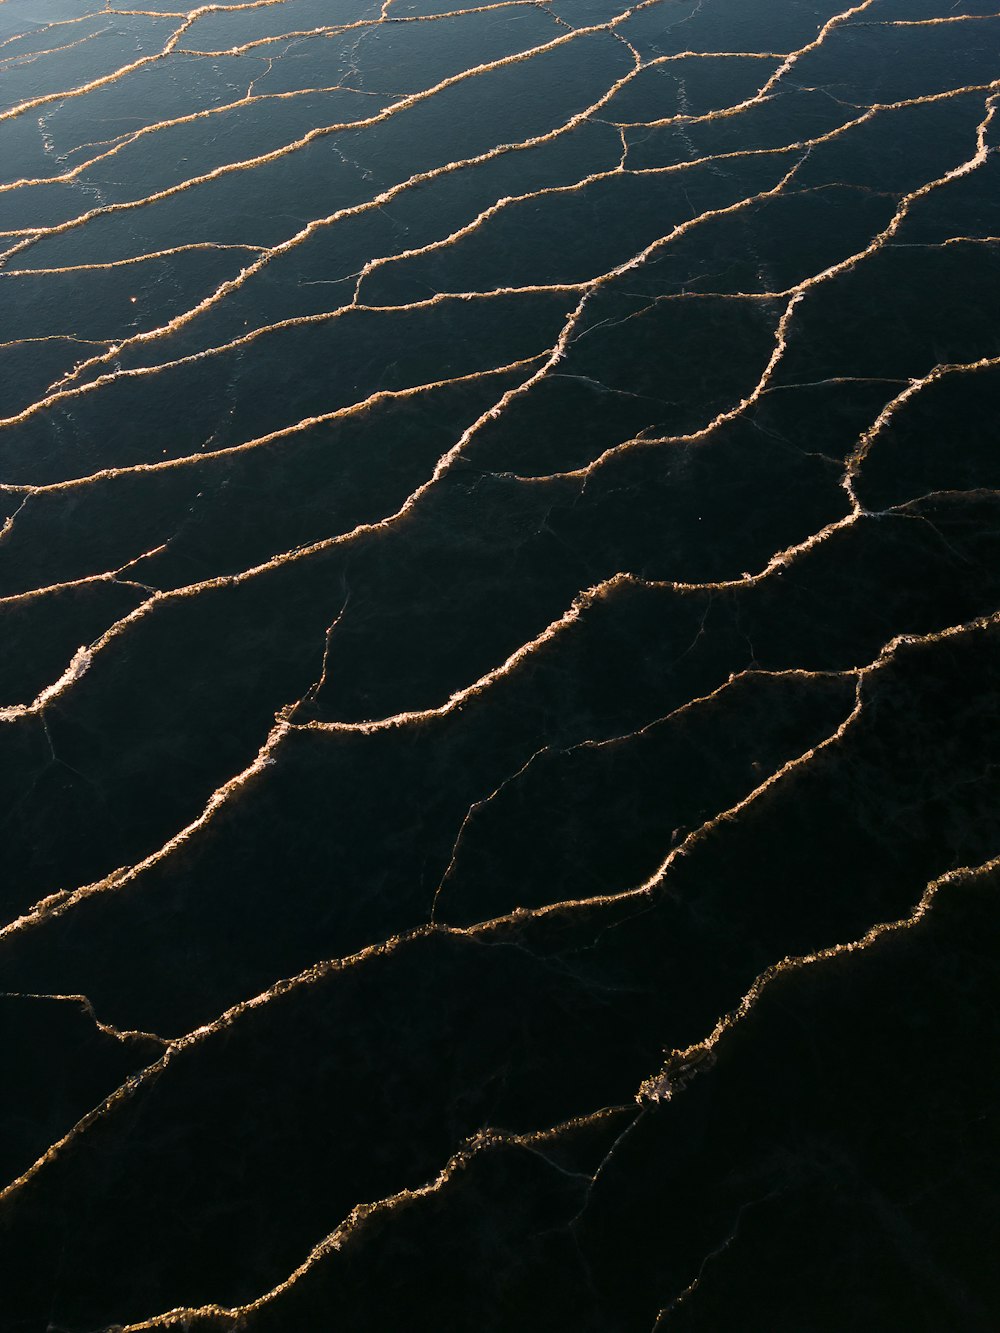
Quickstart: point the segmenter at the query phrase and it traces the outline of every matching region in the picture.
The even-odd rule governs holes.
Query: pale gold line
[[[224,1307],[214,1303],[199,1307],[180,1307],[121,1328],[117,1333],[141,1333],[145,1330],[178,1326],[186,1328],[193,1317],[210,1317],[235,1321],[259,1311],[285,1293],[322,1260],[341,1249],[370,1218],[387,1213],[440,1192],[482,1152],[509,1147],[534,1149],[576,1129],[625,1115],[633,1120],[642,1113],[635,1105],[608,1106],[587,1115],[581,1115],[545,1129],[520,1133],[484,1128],[469,1138],[463,1147],[453,1154],[435,1177],[422,1186],[407,1188],[373,1202],[356,1205],[340,1225],[313,1248],[302,1263],[283,1281],[253,1301],[237,1307]]]
[[[735,1008],[720,1018],[707,1037],[685,1048],[671,1051],[660,1073],[644,1081],[637,1095],[639,1101],[655,1102],[668,1100],[687,1085],[696,1074],[711,1066],[715,1050],[725,1035],[739,1025],[753,1009],[762,995],[778,977],[844,956],[863,952],[887,937],[905,932],[917,926],[932,908],[941,889],[951,884],[964,882],[1000,869],[1000,854],[977,866],[963,866],[947,872],[930,882],[910,914],[893,921],[875,924],[858,939],[820,949],[808,954],[787,957],[771,965],[760,974]]]
[[[709,112],[696,115],[680,114],[643,122],[612,122],[628,128],[630,124],[650,128],[673,124],[697,124],[741,114],[745,110],[766,100],[772,91],[803,57],[818,49],[832,32],[856,15],[870,8],[877,0],[861,0],[861,2],[832,16],[819,30],[813,41],[788,54],[780,66],[757,92],[737,104],[723,110]]]
[[[586,478],[615,458],[633,449],[672,444],[692,444],[705,440],[723,425],[736,419],[757,402],[766,390],[787,349],[789,331],[797,306],[811,290],[850,271],[884,247],[898,231],[915,203],[935,190],[976,170],[986,162],[989,151],[986,141],[987,130],[996,112],[997,101],[995,93],[987,99],[986,115],[977,128],[977,148],[972,157],[930,182],[926,183],[903,196],[890,223],[859,251],[811,276],[789,289],[792,295],[777,325],[774,350],[757,383],[750,392],[734,406],[718,413],[710,422],[694,431],[668,436],[637,436],[611,447],[585,466],[540,476],[519,476],[521,481],[542,483],[559,479]],[[782,297],[786,293],[772,293]]]
[[[528,368],[547,356],[549,352],[545,351],[504,365],[394,390],[386,389],[377,390],[366,398],[342,407],[304,418],[291,424],[239,443],[176,458],[147,463],[101,469],[83,477],[35,485],[0,483],[0,493],[23,494],[27,497],[66,493],[90,486],[95,483],[129,476],[172,471],[254,450],[307,431],[317,426],[361,415],[383,404],[406,399],[436,390],[503,376]]]
[[[873,423],[860,437],[848,458],[841,481],[854,509],[863,509],[855,489],[862,466],[872,447],[897,415],[910,401],[931,385],[956,374],[968,374],[1000,366],[1000,356],[992,356],[965,363],[938,363],[926,375],[912,379],[905,388],[887,403]]]
[[[80,994],[65,994],[18,992],[0,992],[0,999],[45,1000],[72,1004],[81,1009],[100,1032],[122,1043],[129,1044],[138,1041],[152,1041],[164,1047],[169,1045],[168,1040],[155,1034],[143,1030],[121,1029],[100,1020],[92,1003],[87,996]]]
[[[597,750],[616,747],[639,739],[689,713],[716,702],[736,687],[749,680],[779,679],[818,680],[853,679],[857,673],[853,669],[828,670],[748,668],[731,674],[725,682],[705,694],[691,698],[668,712],[632,730],[601,739],[588,739],[563,746],[545,745],[535,751],[512,773],[507,776],[491,791],[471,804],[462,820],[452,846],[448,864],[434,892],[429,921],[437,925],[437,907],[440,897],[457,866],[460,850],[468,828],[483,808],[489,805],[506,789],[520,778],[543,757],[565,757],[584,750]]]
[[[263,253],[267,247],[248,243],[220,243],[207,241],[182,244],[119,259],[43,268],[0,269],[0,279],[20,277],[63,275],[71,273],[105,271],[138,264],[192,251],[225,251],[234,250],[259,254]],[[113,340],[100,340],[110,344]]]

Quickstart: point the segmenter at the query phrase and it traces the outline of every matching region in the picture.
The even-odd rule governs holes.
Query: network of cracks
[[[995,429],[1000,398],[1000,16],[979,0],[642,0],[507,0],[436,11],[424,0],[272,0],[133,8],[88,0],[0,0],[0,667],[1,1333],[157,1329],[310,1333],[321,1328],[632,1333],[994,1330],[1000,1313],[1000,1087],[991,1053],[1000,1037],[1000,466]]]

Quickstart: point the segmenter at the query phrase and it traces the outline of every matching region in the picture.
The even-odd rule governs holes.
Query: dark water
[[[1000,904],[1000,319],[1000,16],[979,0],[649,0],[506,0],[442,12],[418,0],[286,0],[113,8],[91,0],[0,0],[0,534],[2,905],[0,948],[0,1331],[171,1329],[373,1333],[958,1332],[1000,1329]]]

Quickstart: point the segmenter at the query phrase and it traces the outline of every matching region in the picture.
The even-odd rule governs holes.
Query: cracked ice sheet
[[[930,920],[993,854],[996,483],[986,429],[995,376],[997,18],[982,5],[893,0],[749,7],[730,0],[477,5],[453,13],[397,0],[340,12],[295,0],[123,12],[0,2],[5,297],[2,562],[5,921],[0,955],[20,1019],[7,1049],[66,1064],[61,1094],[27,1080],[40,1109],[2,1205],[20,1286],[4,1319],[77,1328],[154,1317],[180,1303],[245,1303],[244,1321],[336,1319],[378,1325],[378,1302],[343,1283],[336,1250],[388,1236],[387,1271],[406,1268],[391,1227],[413,1205],[445,1218],[459,1182],[499,1167],[483,1197],[505,1236],[516,1237],[501,1166],[517,1157],[528,1214],[560,1237],[513,1287],[511,1322],[581,1326],[563,1283],[612,1292],[630,1264],[607,1241],[580,1240],[609,1181],[657,1105],[713,1083],[720,1051],[757,1047],[753,1014],[777,977],[880,958],[879,939]],[[690,1241],[614,1307],[625,1328],[668,1327],[727,1290],[715,1281],[801,1185],[763,1169],[756,1145],[736,1193],[705,1166]],[[427,1321],[476,1329],[490,1248],[464,1252],[458,1311],[432,1286]],[[873,1214],[898,1251],[916,1252],[895,1201]],[[96,1033],[151,1070],[136,1080],[86,1043]],[[75,1014],[79,1038],[29,1028],[44,1013]],[[992,1298],[982,1286],[951,1304],[972,1327]],[[930,1241],[937,1294],[962,1263]],[[162,1050],[134,1027],[191,1037]]]

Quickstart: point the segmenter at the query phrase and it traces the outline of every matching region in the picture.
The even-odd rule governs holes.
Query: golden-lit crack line
[[[401,712],[375,720],[293,722],[293,718],[306,697],[284,706],[276,712],[275,723],[251,764],[213,792],[201,814],[154,852],[135,864],[118,868],[101,879],[79,888],[54,892],[0,929],[0,940],[58,916],[92,895],[120,889],[182,846],[253,779],[274,762],[274,753],[290,731],[367,735],[430,722],[462,710],[472,700],[487,693],[493,684],[515,673],[538,652],[570,629],[590,608],[631,588],[668,591],[682,596],[744,589],[781,575],[791,564],[835,535],[863,519],[908,512],[918,501],[908,501],[875,514],[860,507],[796,544],[777,552],[760,571],[733,579],[695,583],[672,580],[653,580],[621,572],[579,594],[567,610],[533,639],[521,645],[502,662],[437,706]],[[45,688],[30,704],[13,705],[0,710],[0,721],[12,722],[35,715],[44,723],[45,708],[68,691],[91,667],[95,652],[152,607],[173,597],[192,595],[191,587],[172,593],[156,592],[97,641],[93,649],[79,647],[60,679]],[[854,710],[826,745],[838,739],[861,713],[861,686],[866,676],[890,658],[901,643],[921,641],[933,642],[954,632],[946,629],[918,638],[903,635],[893,639],[871,665],[845,670],[857,677],[858,692]],[[697,831],[672,851],[665,862],[647,884],[604,899],[614,901],[650,890],[672,860],[683,853]],[[994,623],[1000,612],[959,627],[962,631]],[[238,583],[242,575],[210,581],[210,586]],[[327,634],[324,659],[329,655],[336,619]],[[111,575],[97,578],[116,578],[128,565]]]
[[[669,1100],[683,1090],[694,1077],[711,1067],[718,1044],[749,1015],[765,992],[779,978],[834,959],[863,952],[889,937],[912,930],[921,923],[933,907],[938,896],[951,885],[991,874],[1000,868],[1000,854],[977,866],[963,866],[951,870],[931,881],[910,913],[893,921],[875,924],[858,939],[816,950],[807,954],[787,957],[773,964],[758,976],[735,1008],[721,1017],[707,1037],[692,1045],[669,1053],[661,1071],[644,1082],[638,1094],[639,1101],[655,1102]]]
[[[18,992],[0,992],[0,999],[11,999],[49,1001],[68,1004],[82,1010],[101,1033],[125,1044],[137,1041],[150,1041],[165,1047],[169,1044],[167,1040],[155,1034],[139,1030],[123,1030],[100,1020],[90,1000],[85,995],[73,995]]]
[[[358,524],[352,530],[275,557],[238,575],[224,576],[153,597],[107,630],[88,651],[88,662],[126,629],[167,599],[193,595],[208,588],[229,585],[292,561],[297,561],[387,528],[407,515],[461,458],[469,443],[488,421],[495,420],[509,404],[528,392],[565,357],[590,296],[606,284],[643,264],[666,245],[710,217],[723,216],[780,193],[802,164],[799,158],[774,188],[690,219],[600,277],[581,285],[582,293],[545,360],[520,386],[507,390],[494,406],[483,413],[439,460],[429,478],[419,485],[393,513],[377,521]],[[720,426],[739,417],[763,395],[784,355],[795,310],[810,291],[855,267],[894,237],[916,201],[983,165],[989,153],[986,136],[996,112],[996,94],[989,95],[985,116],[976,129],[976,153],[939,177],[904,195],[889,224],[859,251],[797,285],[778,322],[772,354],[755,386],[734,406],[720,412],[703,427],[683,435],[656,438],[640,437],[611,448],[582,469],[533,480],[548,481],[557,475],[587,477],[613,457],[634,447],[671,443],[692,443],[709,437]],[[0,721],[10,721],[44,707],[44,703],[65,692],[81,674],[77,661],[32,704],[0,711]],[[32,414],[37,408],[0,422],[0,428]],[[823,535],[848,522],[847,518],[825,530]],[[852,507],[852,517],[862,512],[855,500]]]
[[[743,1021],[775,980],[837,958],[863,953],[891,937],[916,928],[927,917],[940,894],[950,886],[992,874],[1000,869],[1000,855],[990,860],[949,870],[929,883],[912,910],[903,917],[873,925],[860,938],[784,959],[759,974],[736,1008],[725,1014],[702,1042],[670,1053],[662,1071],[644,1080],[636,1094],[637,1107],[591,1179],[593,1185],[619,1145],[643,1115],[645,1108],[680,1095],[692,1079],[712,1068],[717,1044]],[[584,1125],[626,1116],[627,1103],[588,1112],[547,1128],[519,1134],[483,1127],[452,1155],[431,1181],[355,1207],[334,1230],[322,1239],[288,1277],[247,1304],[237,1306],[209,1305],[180,1307],[120,1327],[120,1333],[138,1333],[142,1330],[185,1326],[193,1318],[213,1318],[230,1324],[272,1304],[317,1265],[342,1249],[375,1216],[401,1208],[444,1189],[481,1152],[518,1146],[534,1148]],[[167,1064],[173,1045],[161,1060],[122,1086],[131,1094],[151,1072]],[[672,1309],[697,1288],[698,1276],[672,1305]],[[657,1327],[669,1311],[669,1307],[657,1316]],[[732,1242],[732,1233],[713,1255]],[[99,1110],[111,1109],[111,1097]]]
[[[977,634],[1000,625],[1000,611],[923,635],[905,634],[892,638],[869,664],[824,674],[855,678],[855,703],[837,727],[821,740],[779,766],[746,795],[693,830],[667,853],[657,868],[642,883],[615,892],[559,901],[532,908],[518,907],[509,912],[465,926],[429,922],[368,946],[351,955],[318,962],[293,977],[282,979],[253,998],[238,1002],[216,1019],[170,1042],[160,1060],[126,1082],[80,1121],[17,1179],[0,1191],[0,1206],[19,1192],[100,1118],[129,1098],[181,1052],[230,1028],[242,1015],[338,973],[392,953],[418,939],[436,935],[479,940],[500,934],[510,925],[635,900],[650,899],[662,892],[672,866],[718,829],[737,819],[777,786],[788,782],[845,739],[864,712],[864,687],[870,678],[890,666],[901,649],[942,643],[960,636]],[[0,937],[41,925],[88,896],[121,887],[150,865],[162,859],[206,823],[234,789],[242,786],[271,762],[273,751],[292,723],[278,722],[251,766],[216,793],[200,818],[146,861],[70,895],[56,895],[0,932]],[[752,670],[731,676],[727,686],[749,676],[798,673],[764,673]],[[721,697],[721,689],[685,707],[700,707]],[[720,1034],[738,1020],[722,1019]],[[305,724],[307,729],[328,724]],[[802,673],[810,678],[821,673]]]

